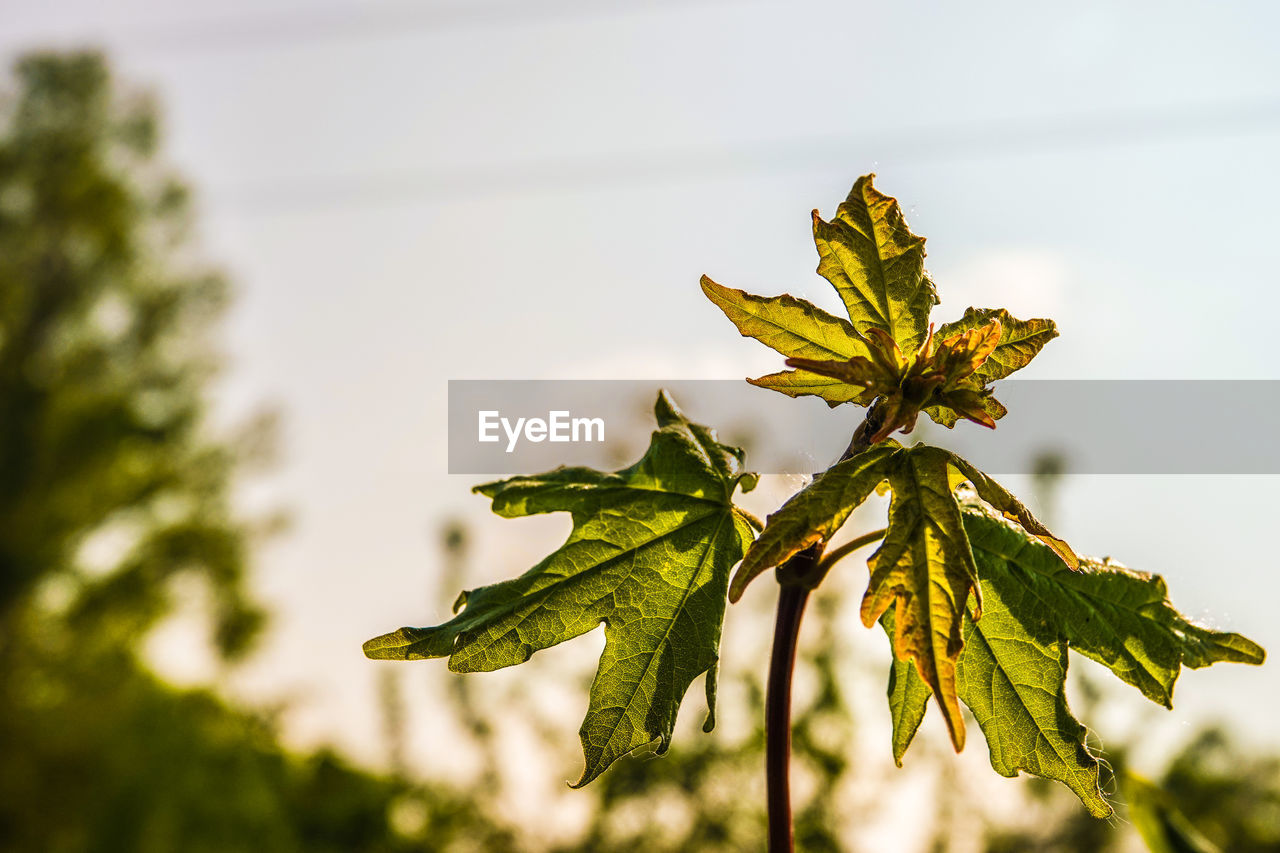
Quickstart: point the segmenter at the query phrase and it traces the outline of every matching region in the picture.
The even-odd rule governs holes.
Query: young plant
[[[488,671],[524,662],[535,652],[605,625],[606,642],[580,734],[586,765],[575,787],[591,782],[618,758],[649,744],[661,755],[669,745],[679,704],[694,678],[706,672],[707,732],[713,727],[719,642],[727,601],[736,601],[754,577],[775,568],[780,591],[766,704],[770,850],[792,849],[788,783],[790,684],[799,627],[807,597],[840,558],[878,540],[860,616],[868,628],[879,623],[891,640],[894,660],[888,676],[893,755],[899,766],[933,696],[957,751],[966,743],[961,703],[968,706],[987,740],[992,767],[1006,777],[1022,771],[1063,782],[1097,818],[1113,813],[1100,788],[1100,763],[1068,706],[1064,690],[1069,647],[1102,664],[1153,701],[1168,707],[1179,671],[1223,661],[1262,664],[1266,653],[1248,638],[1195,625],[1170,605],[1162,578],[1079,556],[1004,488],[955,453],[921,443],[906,448],[890,436],[911,432],[921,412],[948,429],[964,418],[993,429],[1005,412],[990,385],[1026,365],[1057,332],[1050,319],[1018,320],[1002,309],[969,309],[957,320],[935,328],[929,314],[939,300],[924,267],[924,239],[910,233],[896,201],[874,189],[870,175],[859,179],[831,222],[812,214],[821,275],[835,287],[849,315],[845,320],[789,295],[762,298],[702,278],[703,291],[741,331],[782,353],[789,369],[748,382],[792,396],[811,395],[868,409],[843,456],[761,524],[732,500],[755,485],[741,450],[718,442],[712,430],[688,420],[665,392],[659,393],[649,451],[633,466],[614,473],[570,467],[476,486],[505,518],[566,510],[574,526],[566,544],[516,579],[461,593],[452,620],[432,628],[402,628],[364,644],[369,658],[405,660],[445,657],[456,672]],[[890,492],[887,526],[824,554],[825,546],[872,491]]]

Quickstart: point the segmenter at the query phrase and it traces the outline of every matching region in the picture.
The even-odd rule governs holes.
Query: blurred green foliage
[[[246,651],[263,617],[246,597],[243,580],[250,527],[232,516],[226,495],[238,452],[204,435],[201,388],[215,364],[205,334],[226,300],[223,280],[187,257],[186,190],[153,162],[157,133],[155,113],[144,100],[115,97],[104,61],[92,54],[65,57],[33,56],[18,63],[18,93],[6,103],[0,149],[0,617],[7,624],[17,611],[43,606],[41,592],[49,592],[70,632],[123,631],[120,641],[139,634],[167,612],[166,581],[179,572],[201,576],[213,595],[215,637],[222,653],[231,657]],[[107,553],[90,567],[81,551],[95,534]]]
[[[0,102],[0,757],[0,849],[8,851],[385,851],[446,849],[457,840],[501,850],[507,837],[480,816],[468,793],[447,785],[425,786],[359,771],[328,751],[296,756],[281,747],[271,717],[232,708],[209,691],[173,689],[150,674],[138,655],[149,630],[175,609],[178,578],[197,578],[204,590],[213,647],[227,663],[245,655],[264,622],[264,613],[249,599],[246,580],[253,541],[271,524],[237,518],[229,500],[235,474],[265,437],[251,430],[236,442],[210,436],[202,391],[217,362],[207,336],[227,298],[223,279],[191,258],[186,190],[156,163],[157,117],[147,100],[117,93],[101,56],[87,54],[30,56],[17,64],[15,89]]]

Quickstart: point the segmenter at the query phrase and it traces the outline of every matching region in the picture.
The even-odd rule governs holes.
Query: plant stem
[[[766,777],[769,838],[768,853],[792,853],[794,847],[789,782],[789,769],[791,746],[791,688],[800,624],[809,593],[809,587],[796,583],[784,583],[780,588],[766,698],[765,720],[766,736]],[[796,557],[806,556],[809,562],[816,563],[821,549],[816,545]]]
[[[810,590],[815,587],[834,560],[822,561],[823,543],[818,543],[795,555],[776,571],[780,587],[766,696],[765,721],[766,749],[766,785],[769,853],[794,853],[794,834],[791,809],[789,778],[791,747],[791,688],[801,621]],[[878,403],[872,406],[865,419],[858,427],[839,461],[843,461],[867,449],[881,419]],[[833,552],[833,559],[848,553],[850,549]]]
[[[819,562],[818,571],[821,577],[825,577],[826,573],[841,559],[849,554],[881,539],[885,536],[887,529],[882,528],[862,535],[827,553]]]

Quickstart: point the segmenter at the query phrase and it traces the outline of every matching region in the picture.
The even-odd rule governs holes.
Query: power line
[[[1248,103],[1208,105],[1195,108],[1139,113],[1128,111],[1031,122],[1015,120],[918,128],[883,136],[830,137],[768,142],[743,147],[707,146],[677,150],[489,164],[436,171],[386,173],[370,176],[288,180],[210,194],[213,203],[264,213],[342,206],[374,205],[467,198],[682,181],[747,173],[778,173],[847,167],[852,163],[912,163],[954,158],[1020,155],[1272,131],[1280,127],[1280,99]]]

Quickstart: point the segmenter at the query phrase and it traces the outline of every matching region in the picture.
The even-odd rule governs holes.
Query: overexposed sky
[[[280,613],[271,640],[242,682],[250,694],[299,696],[290,731],[298,743],[332,740],[373,761],[381,749],[372,673],[359,642],[404,623],[428,624],[444,616],[451,597],[437,594],[435,530],[447,515],[481,524],[473,585],[524,571],[529,553],[498,540],[515,523],[519,546],[555,547],[568,521],[490,522],[468,479],[445,474],[445,381],[451,378],[599,377],[602,363],[622,378],[730,377],[777,369],[776,356],[738,335],[696,287],[699,274],[759,293],[791,292],[834,307],[831,288],[815,275],[809,209],[830,213],[859,173],[878,171],[880,188],[902,199],[914,230],[929,237],[929,265],[943,299],[934,316],[947,321],[969,305],[1004,305],[1020,316],[1054,316],[1062,330],[1026,378],[1279,378],[1273,333],[1280,304],[1275,235],[1280,229],[1280,54],[1274,47],[1280,12],[1270,3],[866,4],[843,2],[329,2],[3,2],[0,44],[7,61],[31,46],[105,45],[123,80],[156,93],[167,120],[166,158],[196,186],[203,248],[229,271],[239,292],[223,337],[230,364],[219,395],[227,419],[267,401],[285,412],[283,464],[255,494],[292,509],[294,529],[262,554],[258,588]],[[1280,648],[1271,532],[1280,501],[1275,478],[1087,478],[1066,482],[1059,531],[1080,549],[1166,575],[1176,604],[1211,622]],[[1171,726],[1215,714],[1274,739],[1266,709],[1280,699],[1280,670],[1222,666],[1183,676]],[[1224,423],[1221,441],[1247,434],[1247,425]],[[160,652],[181,669],[183,652]]]

